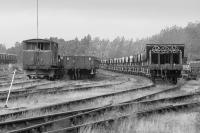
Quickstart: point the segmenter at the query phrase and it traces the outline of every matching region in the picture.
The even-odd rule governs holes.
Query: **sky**
[[[71,40],[76,37],[81,38],[88,34],[89,34],[93,37],[98,37],[111,40],[119,36],[123,36],[128,39],[139,39],[149,37],[160,32],[162,29],[176,25],[178,26],[185,27],[190,22],[195,22],[200,20],[200,0],[39,0],[39,38],[44,38],[55,37],[62,38],[66,40]],[[7,48],[14,46],[15,42],[22,42],[23,40],[35,38],[37,37],[36,22],[37,22],[36,15],[36,0],[0,0],[0,43],[5,44]]]

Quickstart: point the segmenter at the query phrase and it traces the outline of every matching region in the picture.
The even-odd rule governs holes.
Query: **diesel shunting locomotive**
[[[29,39],[31,40],[27,40],[23,41],[23,68],[26,72],[28,77],[31,78],[38,78],[38,77],[42,78],[46,78],[51,79],[58,78],[61,76],[60,71],[62,70],[61,61],[59,58],[58,51],[58,44],[55,42],[50,40],[42,39]]]
[[[23,41],[23,68],[26,72],[28,77],[31,78],[47,78],[51,80],[60,78],[66,75],[66,74],[70,76],[73,79],[78,79],[86,75],[89,77],[93,77],[96,73],[96,69],[98,69],[100,62],[96,57],[90,56],[60,56],[58,53],[58,43],[55,42],[51,40],[43,39],[29,39],[31,40],[27,40]]]

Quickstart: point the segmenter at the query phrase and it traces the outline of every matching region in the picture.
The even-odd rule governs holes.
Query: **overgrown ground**
[[[198,113],[167,113],[169,114],[159,115],[155,115],[140,119],[137,119],[133,116],[124,120],[119,121],[115,121],[112,125],[98,125],[85,127],[80,129],[80,133],[199,133],[200,131],[200,114]]]
[[[177,112],[162,114],[158,114],[139,119],[134,116],[134,115],[129,118],[127,118],[123,120],[115,120],[115,122],[110,124],[104,124],[89,126],[80,129],[80,133],[199,133],[200,131],[200,116],[199,109],[196,109],[190,112]],[[156,98],[163,97],[176,95],[180,95],[183,91],[183,93],[189,93],[193,92],[200,91],[200,80],[193,80],[188,82],[179,90],[180,94],[179,93],[175,93],[163,94]]]
[[[57,103],[70,101],[88,97],[94,96],[111,93],[112,92],[117,92],[125,90],[132,89],[140,87],[151,84],[151,82],[149,79],[143,78],[136,76],[120,74],[109,72],[104,74],[104,72],[100,72],[97,76],[101,74],[104,78],[101,80],[86,80],[72,81],[70,80],[62,81],[57,84],[56,83],[45,86],[45,87],[50,87],[59,85],[63,84],[62,83],[70,85],[66,89],[75,87],[79,87],[83,85],[103,85],[112,83],[113,84],[117,83],[118,85],[114,85],[109,87],[97,87],[94,89],[82,91],[73,91],[64,93],[52,94],[39,94],[25,98],[21,98],[16,100],[9,100],[8,104],[9,108],[7,109],[1,108],[1,110],[0,114],[3,114],[13,112],[13,111],[25,109],[39,107]],[[23,117],[28,117],[41,115],[58,112],[74,110],[85,108],[93,107],[97,107],[105,105],[110,104],[110,102],[117,103],[127,99],[129,100],[133,97],[139,97],[140,95],[144,95],[143,93],[139,94],[137,92],[137,95],[132,95],[127,97],[128,94],[121,96],[115,97],[111,97],[99,99],[86,103],[88,104],[83,104],[71,105],[56,111],[43,113],[34,111],[34,112],[30,111],[28,114],[24,114]],[[0,106],[3,107],[5,103],[6,102],[0,102]],[[107,78],[110,78],[110,76],[112,80],[108,80]],[[44,88],[44,86],[38,88],[36,89],[43,88]],[[120,82],[125,82],[122,84],[118,84],[118,83],[122,83]],[[150,90],[146,92],[150,93]],[[118,77],[114,79],[113,80],[114,77]]]

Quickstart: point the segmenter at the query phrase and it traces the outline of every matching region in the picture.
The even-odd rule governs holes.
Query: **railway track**
[[[32,126],[33,127],[27,128],[26,129],[27,132],[29,129],[33,130],[37,129],[35,130],[41,129],[41,127],[46,129],[52,126],[52,124],[56,122],[60,122],[60,120],[56,120],[54,121],[48,122],[41,124],[40,124],[33,126],[35,123],[39,123],[50,120],[53,120],[54,115],[55,115],[55,119],[57,119],[59,115],[59,113],[56,114],[48,115],[47,115],[40,117],[36,117],[32,118],[22,119],[14,121],[5,122],[0,124],[1,129],[2,128],[6,126],[12,128],[14,124],[15,126],[13,127],[22,127],[22,124],[24,127],[28,126]],[[182,99],[190,96],[188,95],[182,96],[169,98],[164,99],[160,99],[151,101],[147,101],[141,102],[139,103],[135,101],[139,101],[143,99],[144,99],[144,97],[148,98],[154,96],[155,94],[160,94],[158,93],[153,94],[151,94],[134,99],[124,102],[123,103],[123,104],[108,106],[98,108],[94,108],[86,109],[87,110],[91,110],[88,112],[86,112],[82,114],[74,115],[73,117],[77,117],[85,118],[85,116],[79,116],[82,115],[91,115],[91,113],[95,115],[94,111],[95,113],[95,110],[98,115],[98,112],[104,112],[105,114],[105,111],[116,109],[116,107],[119,108],[126,108],[130,106],[132,104],[149,104],[161,102],[166,101],[172,101],[176,99],[180,99],[182,97]],[[69,118],[72,119],[72,117],[68,115],[68,112],[63,113],[62,111],[61,115],[62,117],[66,117],[69,116],[68,118],[64,118],[64,122],[67,119],[69,120]],[[74,111],[77,112],[81,112],[78,110]],[[63,123],[63,119],[61,119],[61,120]],[[171,91],[171,87],[169,90]],[[166,92],[165,90],[162,92]],[[159,92],[162,93],[161,91]],[[19,124],[20,126],[17,125]],[[177,89],[176,87],[175,89]],[[82,109],[81,111],[83,111]],[[19,131],[21,131],[20,129]]]
[[[23,95],[25,90],[23,89],[29,89],[30,90],[34,88],[35,90],[36,85],[32,85],[27,87],[26,87],[21,90],[22,89],[17,89],[12,91],[11,94],[12,96],[12,93],[18,93],[18,92],[22,94],[23,92]],[[22,84],[22,85],[26,83],[32,83],[32,81],[34,82],[38,81],[42,81],[42,80],[38,79],[37,80],[30,80],[19,82],[14,82],[13,85]],[[0,88],[0,96],[3,97],[3,95],[7,94],[5,95],[7,95],[8,91],[8,89],[4,90],[6,89],[3,90]],[[1,84],[0,82],[0,87],[2,86],[4,87],[9,86],[10,86],[10,80],[9,82],[5,82]],[[110,78],[106,80],[112,81],[116,79],[118,77],[114,76],[110,76],[112,77],[108,77]],[[54,84],[56,83],[52,81],[51,81],[48,82]],[[40,84],[37,84],[37,86],[40,86]],[[72,83],[69,84],[72,85]],[[43,80],[43,82],[44,81],[46,80]]]
[[[54,83],[48,82],[43,82],[35,84],[20,88],[21,89],[15,89],[11,91],[10,95],[10,99],[14,99],[21,96],[22,98],[23,96],[26,97],[27,95],[27,94],[37,90],[36,88],[42,86],[53,84]],[[7,96],[8,92],[8,90],[4,90],[6,91],[0,91],[0,101],[4,101]]]
[[[32,95],[40,93],[44,94],[47,93],[45,94],[52,93],[56,93],[56,89],[57,90],[67,87],[74,86],[72,87],[77,87],[76,89],[78,90],[78,86],[79,87],[83,86],[81,85],[83,84],[79,85],[72,83],[66,85],[62,85],[57,87],[52,87],[40,89],[36,89],[36,87],[42,86],[50,84],[57,84],[54,82],[47,82],[43,83],[37,82],[37,84],[32,85],[31,83],[30,86],[23,87],[21,88],[23,89],[15,89],[11,91],[10,98],[10,99],[14,98],[13,99],[21,98],[25,97],[24,98],[30,95]],[[7,88],[5,91],[5,89],[0,91],[0,101],[2,101],[6,99],[8,92]],[[116,80],[117,77],[116,76],[112,76],[107,80],[111,81]],[[34,82],[33,82],[29,80],[30,81],[17,83],[16,84],[22,84],[22,87],[23,85],[23,83],[30,83],[28,82],[32,83],[36,82],[37,81],[33,80]],[[52,90],[51,89],[53,90],[49,92],[48,90]],[[13,85],[15,85],[15,84],[14,82]],[[7,84],[10,85],[10,84],[11,83]],[[54,90],[52,89],[55,88]],[[40,81],[39,79],[38,81]],[[126,80],[125,82],[127,82]],[[122,83],[124,83],[123,81]],[[121,84],[120,82],[119,84]]]
[[[57,120],[52,121],[40,124],[39,124],[25,128],[12,131],[9,133],[30,133],[35,132],[33,133],[46,132],[57,132],[55,133],[64,132],[71,132],[75,133],[77,132],[79,128],[86,126],[97,124],[105,124],[107,125],[111,123],[116,120],[119,120],[133,116],[136,118],[139,118],[153,114],[163,113],[167,112],[176,111],[185,111],[189,109],[191,109],[190,110],[199,106],[200,106],[200,102],[190,102],[188,103],[183,103],[175,105],[171,104],[154,108],[144,109],[138,110],[132,113],[126,114],[122,114],[116,117],[117,116],[115,116],[111,118],[107,117],[103,117],[107,119],[93,121],[91,122],[83,122],[85,118],[92,117],[93,119],[98,115],[103,114],[108,111],[115,110],[117,109],[115,108],[120,108],[120,110],[124,110],[124,108],[130,106],[129,104],[122,104],[113,106],[109,106],[92,110],[71,116]],[[136,102],[130,103],[133,104],[151,104],[157,102],[162,102],[164,99],[158,99],[156,100],[148,101]],[[167,98],[169,101],[173,101],[179,97],[173,97]],[[59,130],[56,130],[55,125],[60,125]],[[166,99],[165,98],[165,102],[166,102]],[[182,96],[181,99],[183,98]],[[49,131],[52,130],[54,131]]]
[[[75,91],[83,91],[88,90],[93,88],[102,87],[107,87],[115,85],[123,84],[124,83],[129,81],[127,80],[126,80],[118,83],[112,83],[101,85],[95,85],[91,84],[88,86],[87,84],[86,86],[82,85],[69,84],[65,85],[67,84],[56,86],[52,85],[52,87],[38,88],[39,89],[35,89],[40,86],[49,85],[54,83],[50,82],[47,82],[34,85],[29,86],[19,90],[15,90],[11,92],[9,100],[13,100],[21,98],[25,98],[29,96],[32,96],[38,94],[52,94],[63,93]],[[5,92],[0,92],[0,101],[5,101],[7,99],[7,95],[8,91],[3,91]],[[74,88],[69,88],[72,87]]]
[[[8,76],[2,76],[1,78],[0,76],[0,81],[5,80],[9,79],[8,78]]]
[[[4,78],[0,78],[0,84],[9,84],[11,81],[11,77],[2,77]],[[17,80],[21,80],[26,78],[22,76],[17,76],[17,78],[16,76],[14,80],[16,81]]]
[[[90,125],[99,124],[103,124],[101,123],[108,125],[108,121],[109,123],[109,124],[115,120],[119,120],[125,118],[131,117],[132,116],[136,116],[136,118],[140,118],[146,116],[150,116],[148,115],[155,114],[168,112],[175,111],[185,111],[188,109],[192,109],[198,107],[196,106],[200,106],[200,102],[191,102],[189,103],[184,103],[177,105],[167,105],[150,109],[139,110],[133,113],[129,114],[123,114],[119,116],[111,118],[105,117],[106,119],[96,121],[88,122],[81,122],[85,120],[82,120],[88,117],[97,117],[95,116],[99,114],[95,114],[98,113],[104,113],[103,111],[99,109],[93,110],[87,112],[72,116],[68,116],[67,118],[62,119],[48,122],[25,128],[17,130],[12,131],[9,133],[30,133],[35,132],[33,133],[42,132],[54,132],[58,133],[62,131],[66,132],[66,131],[75,133],[76,132],[78,131],[78,127],[79,128]],[[149,104],[152,102],[150,101],[145,101],[141,103],[138,104]],[[59,130],[56,130],[55,125],[60,125]],[[110,109],[106,108],[105,106],[104,110],[106,109],[106,111]],[[123,107],[121,106],[122,109],[124,109],[124,105]],[[49,131],[52,130],[54,131]]]
[[[8,77],[10,73],[6,72],[0,72],[0,78]]]
[[[6,74],[0,74],[0,80],[3,80],[11,78],[11,77],[13,73],[8,73]],[[21,77],[20,75],[22,75],[25,73],[21,73],[17,72],[15,78],[19,78],[19,75]],[[23,77],[25,76],[22,76],[22,78]]]
[[[117,85],[115,84],[107,84],[105,85],[88,86],[82,87],[77,87],[70,89],[66,87],[70,87],[68,85],[64,85],[55,87],[51,87],[42,89],[38,89],[34,90],[32,89],[38,87],[38,85],[32,86],[28,88],[31,88],[31,90],[28,90],[13,92],[17,94],[15,95],[11,95],[10,100],[16,100],[14,99],[24,98],[38,94],[54,94],[63,93],[75,91],[85,91],[93,88],[102,87],[108,87],[113,85]],[[7,97],[5,96],[1,97],[0,96],[0,101],[5,101]],[[43,83],[41,86],[44,85]]]
[[[106,127],[114,124],[117,122],[124,122],[122,121],[129,118],[133,118],[137,119],[143,117],[149,116],[153,114],[167,113],[175,111],[187,111],[197,107],[198,106],[200,106],[200,102],[191,102],[193,103],[188,103],[184,104],[176,105],[175,106],[171,105],[160,107],[148,110],[143,110],[135,112],[131,114],[127,114],[120,116],[112,118],[108,118],[103,120],[95,121],[78,125],[73,126],[60,129],[59,128],[51,131],[45,131],[44,129],[44,133],[79,133],[79,130],[88,126],[95,126],[95,127],[99,126],[103,127],[102,126]],[[26,129],[22,129],[24,130],[17,130],[9,132],[7,133],[28,133]],[[44,128],[40,128],[40,131],[35,129],[29,130],[29,133],[33,133],[31,132],[37,133],[38,131],[42,133]]]
[[[44,112],[48,110],[52,110],[57,108],[61,108],[62,106],[69,105],[76,103],[80,103],[84,100],[91,100],[97,98],[95,99],[105,96],[109,96],[117,94],[119,94],[121,91],[120,92],[112,93],[101,95],[91,97],[80,99],[73,101],[64,102],[60,103],[47,106],[30,109],[27,109],[19,111],[13,112],[14,113],[4,114],[0,115],[0,120],[2,121],[7,117],[11,116],[15,116],[15,115],[17,116],[21,114],[23,114],[29,111],[31,111],[35,112],[39,110]],[[99,87],[106,87],[114,85],[122,84],[123,83],[127,81],[123,81],[123,82],[111,84],[97,85],[93,86],[95,85],[90,86],[78,87],[70,89],[69,88],[64,90],[60,90],[61,94],[62,93],[65,91],[69,91],[69,92],[73,91],[86,90]],[[55,90],[51,91],[54,93],[55,92],[59,92],[59,91],[56,87]],[[47,93],[46,91],[45,93]]]
[[[23,85],[31,83],[43,81],[41,80],[24,80],[26,81],[22,80],[24,81],[13,82],[13,85],[16,85],[14,86],[19,85]],[[1,85],[0,83],[0,87],[6,87],[10,86],[10,83],[2,83]],[[1,92],[1,91],[0,90],[0,92]]]

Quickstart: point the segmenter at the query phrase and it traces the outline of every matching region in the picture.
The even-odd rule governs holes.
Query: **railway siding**
[[[44,113],[49,112],[55,110],[59,111],[63,108],[69,107],[75,109],[67,112],[55,113],[46,115],[20,119],[18,120],[3,122],[0,123],[0,127],[3,128],[7,127],[8,130],[16,129],[16,132],[32,132],[49,131],[56,130],[55,125],[59,125],[65,129],[70,128],[76,126],[92,123],[91,120],[96,118],[100,116],[100,114],[108,113],[108,112],[112,113],[112,111],[120,110],[124,113],[119,114],[118,116],[108,115],[110,116],[105,118],[109,119],[111,117],[117,118],[121,116],[129,115],[130,114],[125,114],[124,110],[130,109],[130,105],[134,104],[135,106],[139,107],[135,110],[131,108],[133,112],[143,111],[147,112],[156,108],[153,107],[154,104],[162,103],[159,107],[161,110],[173,106],[179,106],[176,104],[171,104],[178,99],[182,102],[199,95],[199,93],[194,94],[190,94],[179,96],[160,99],[148,100],[154,98],[159,94],[168,93],[175,91],[180,90],[180,85],[170,87],[165,86],[164,88],[156,89],[157,88],[151,89],[155,85],[151,84],[147,86],[128,89],[121,91],[118,90],[114,92],[97,96],[94,96],[76,100],[65,102],[60,103],[40,108],[36,108],[29,110],[22,110],[27,112],[22,113],[22,116],[26,116],[26,114],[30,113],[29,111],[37,112],[37,110]],[[108,101],[114,99],[118,101],[118,103],[114,102],[109,103],[109,102],[103,105],[97,106],[91,106],[91,108],[86,108],[90,106],[88,106],[84,109],[78,109],[77,107],[86,105],[91,102],[91,103],[96,100],[100,100],[103,99]],[[124,97],[133,93],[135,96],[130,99],[117,100],[116,98],[120,97]],[[144,94],[135,95],[134,93],[141,93],[144,89]],[[63,121],[68,123],[68,126],[64,125],[62,126]],[[96,87],[91,85],[89,88],[85,88],[86,90]],[[2,115],[3,120],[8,119]],[[145,106],[150,106],[144,111]],[[26,131],[24,126],[29,126]],[[19,130],[15,127],[23,127]],[[132,81],[129,79],[128,77],[128,81]],[[98,123],[101,119],[97,121]],[[141,117],[146,116],[142,115]],[[78,90],[82,88],[80,87]],[[16,113],[18,112],[13,112]]]
[[[128,108],[130,110],[134,109],[133,113],[136,114],[138,118],[139,117],[147,116],[151,114],[158,113],[163,113],[167,111],[176,111],[180,109],[185,109],[190,107],[194,108],[197,104],[199,107],[200,103],[199,102],[195,102],[191,103],[192,102],[176,104],[172,104],[176,99],[191,98],[192,95],[192,97],[195,95],[189,94],[191,95],[186,95],[177,97],[173,97],[154,100],[145,101],[139,102],[134,102],[138,100],[134,100],[130,103],[125,103],[117,105],[102,107],[104,108],[98,108],[94,110],[89,111],[84,113],[81,113],[77,115],[71,116],[57,120],[40,124],[19,130],[15,130],[18,131],[23,132],[34,131],[46,131],[55,130],[55,126],[56,128],[59,124],[59,128],[63,128],[68,127],[68,128],[62,130],[71,130],[71,126],[74,128],[79,127],[75,125],[79,125],[81,128],[81,125],[87,125],[87,123],[94,124],[92,123],[106,122],[107,120],[111,121],[115,119],[121,119],[121,118],[133,115],[132,113],[130,114],[123,113],[120,115],[113,115],[109,115],[110,117],[104,117],[106,116],[102,117],[107,119],[105,120],[98,120],[94,118],[97,116],[98,116],[102,119],[101,115],[99,114],[105,114],[106,112],[118,110],[121,112],[123,109],[123,111],[128,109],[125,108]],[[155,104],[158,102],[160,102],[161,106],[152,108],[151,107],[152,105],[150,107],[150,108],[144,108],[138,109],[140,110],[134,110],[135,106],[134,108],[130,108],[130,105],[139,105],[143,104],[145,105]],[[83,119],[88,119],[88,117],[89,117],[97,121],[98,122],[84,122],[85,120]],[[167,101],[172,103],[169,103],[163,106],[162,103]],[[114,118],[110,118],[111,116]],[[65,123],[64,125],[61,123]],[[197,93],[198,95],[200,94],[198,93]],[[41,129],[42,126],[42,130]]]
[[[40,130],[41,131],[44,130],[44,133],[61,133],[66,132],[64,133],[69,133],[73,132],[74,133],[78,133],[80,129],[81,128],[89,126],[95,126],[93,127],[100,125],[104,127],[105,127],[115,124],[117,122],[123,121],[124,119],[133,118],[137,119],[142,117],[146,117],[155,114],[162,114],[171,112],[176,111],[188,111],[192,109],[198,107],[196,106],[200,106],[200,103],[198,102],[193,102],[195,103],[190,103],[178,105],[176,106],[170,105],[162,107],[156,108],[149,110],[145,110],[136,112],[132,114],[128,114],[112,118],[108,118],[103,120],[95,121],[89,123],[85,123],[83,124],[77,125],[70,127],[63,128],[61,129],[57,129],[49,131],[45,131],[45,129],[41,129]],[[19,130],[17,130],[9,132],[10,133],[19,133],[20,130],[20,133],[28,133],[26,132],[31,130],[28,129],[28,130],[24,128],[25,129]],[[38,132],[39,130],[33,130],[31,131]]]
[[[188,95],[176,97],[164,98],[162,99],[152,100],[140,102],[139,103],[137,102],[140,98],[133,99],[131,100],[118,105],[113,105],[109,107],[105,106],[107,107],[99,108],[90,108],[91,111],[87,112],[84,113],[89,114],[87,113],[91,114],[88,116],[92,117],[93,115],[92,115],[93,113],[91,113],[96,111],[95,110],[95,109],[102,114],[102,113],[106,111],[107,112],[113,110],[111,111],[116,110],[123,110],[123,112],[125,108],[130,108],[130,105],[142,105],[140,104],[145,105],[149,105],[153,103],[156,104],[160,102],[161,103],[167,102],[167,101],[172,103],[175,101],[173,100],[180,99],[184,99],[189,98],[193,95],[191,93],[191,96]],[[41,125],[44,127],[45,126],[45,122],[44,124],[39,124],[38,126],[42,126]],[[136,107],[132,108],[129,110],[133,111]],[[29,121],[28,118],[26,119],[22,119],[25,121]],[[7,122],[10,123],[16,122],[14,121],[9,121],[11,122]],[[94,113],[94,117],[95,116],[97,115]],[[83,118],[87,118],[85,117],[80,117]],[[145,97],[149,97],[148,95]],[[37,120],[37,116],[35,119]],[[171,88],[168,89],[171,90]],[[78,115],[83,115],[81,114],[80,114]],[[77,119],[75,118],[74,118],[72,119]],[[84,121],[82,120],[81,120],[79,121]],[[46,124],[48,124],[48,122],[46,123]],[[152,105],[149,107],[150,108]],[[68,119],[70,118],[69,116]],[[61,122],[62,124],[62,119]],[[175,88],[177,88],[176,86]],[[163,92],[165,92],[164,90]],[[156,94],[158,94],[157,92]],[[150,93],[149,95],[151,95]],[[137,111],[136,109],[135,111]],[[75,112],[77,112],[76,110]],[[58,115],[57,113],[56,115]],[[107,116],[106,118],[108,118]],[[32,117],[31,119],[33,119]],[[60,121],[59,119],[58,121]],[[50,123],[52,123],[51,121]],[[4,125],[3,123],[2,125]],[[36,126],[37,128],[37,124]],[[61,114],[62,116],[62,113]],[[48,126],[49,128],[49,125]]]
[[[33,108],[31,109],[27,109],[19,111],[13,112],[8,114],[4,114],[0,115],[0,117],[2,121],[9,117],[13,117],[14,119],[14,116],[19,117],[19,115],[25,115],[26,113],[33,112],[48,112],[50,111],[62,109],[62,108],[67,106],[68,107],[72,105],[74,105],[79,106],[77,105],[82,104],[86,102],[88,102],[86,103],[93,101],[95,98],[96,100],[99,99],[109,97],[111,97],[115,95],[120,95],[124,93],[127,93],[133,91],[133,92],[137,90],[138,89],[146,89],[153,86],[154,85],[150,85],[148,86],[142,87],[135,89],[136,88],[123,91],[115,92],[114,92],[107,94],[96,96],[86,98],[75,100],[64,102],[54,104],[42,107]]]

